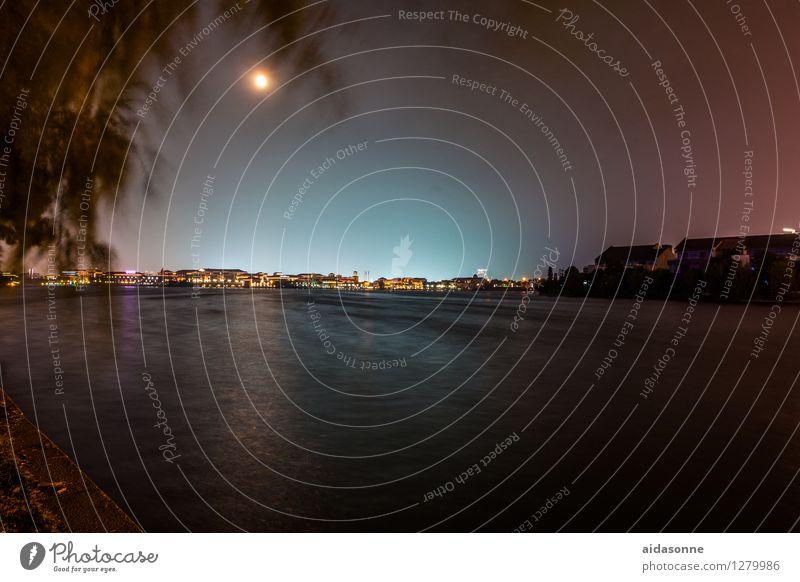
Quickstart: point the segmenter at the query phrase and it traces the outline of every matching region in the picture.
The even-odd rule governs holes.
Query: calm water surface
[[[4,387],[20,406],[148,531],[512,530],[527,522],[534,531],[785,530],[798,529],[800,446],[797,436],[800,402],[795,383],[800,367],[797,307],[783,306],[757,359],[750,354],[771,306],[700,305],[686,323],[686,303],[647,301],[634,320],[629,317],[633,302],[535,297],[521,314],[519,293],[450,296],[287,291],[209,291],[193,300],[188,289],[60,290],[49,303],[45,289],[25,288],[0,295],[0,359]],[[516,313],[522,317],[515,332],[510,326]]]

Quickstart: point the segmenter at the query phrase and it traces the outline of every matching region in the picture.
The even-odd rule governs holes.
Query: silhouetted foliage
[[[128,152],[135,117],[131,109],[131,96],[153,82],[141,78],[148,59],[174,56],[177,43],[191,37],[210,14],[215,17],[236,4],[229,1],[200,2],[179,0],[153,2],[126,0],[115,4],[93,19],[88,14],[87,3],[33,2],[4,2],[0,14],[0,135],[7,136],[13,119],[18,121],[4,168],[4,197],[0,215],[0,258],[7,268],[19,270],[23,256],[38,257],[53,243],[59,269],[74,266],[80,217],[86,215],[92,225],[101,205],[97,202],[128,190],[122,187],[128,179],[126,153],[148,166],[148,152],[135,148]],[[319,27],[331,17],[324,5],[279,20],[256,37],[272,51]],[[294,0],[252,0],[247,6],[247,16],[230,25],[251,32],[305,5]],[[320,44],[313,38],[294,43],[277,53],[274,59],[305,68],[322,62]],[[99,266],[107,261],[109,252],[97,239],[91,226],[86,234],[87,260]],[[91,205],[82,209],[80,205],[88,178],[92,178]],[[330,67],[321,67],[321,76],[331,76]],[[21,102],[17,97],[24,91],[29,92]]]

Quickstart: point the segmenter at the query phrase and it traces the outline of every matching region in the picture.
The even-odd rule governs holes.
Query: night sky
[[[207,35],[201,30],[231,6],[208,3],[191,22],[179,22],[168,31],[173,55],[187,54],[165,75],[165,54],[145,55],[135,81],[127,87],[135,130],[128,177],[115,204],[106,203],[96,233],[116,250],[115,268],[149,270],[221,266],[255,271],[369,273],[371,277],[413,275],[434,279],[471,275],[482,266],[494,277],[528,277],[548,247],[560,250],[560,267],[585,266],[609,244],[677,243],[685,236],[737,235],[743,219],[746,152],[752,152],[753,209],[748,224],[754,235],[798,226],[800,202],[796,192],[798,145],[798,87],[792,63],[799,53],[794,31],[800,21],[800,6],[793,4],[702,2],[427,2],[330,2],[305,7],[307,29],[293,43],[318,42],[324,61],[309,67],[280,60],[280,44],[270,53],[261,40],[272,31],[247,12],[258,8],[244,3]],[[141,110],[161,75],[158,100]],[[265,90],[253,83],[257,72],[269,77]],[[413,11],[434,11],[424,23],[414,19]]]

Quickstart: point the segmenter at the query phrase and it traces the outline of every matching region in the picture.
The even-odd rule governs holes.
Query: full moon
[[[258,88],[262,89],[267,87],[269,83],[268,78],[263,74],[257,74],[254,79],[255,84]]]

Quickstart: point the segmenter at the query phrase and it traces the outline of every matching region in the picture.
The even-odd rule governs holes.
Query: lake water
[[[148,531],[472,531],[594,531],[784,531],[797,528],[800,515],[800,440],[798,307],[785,305],[779,314],[769,305],[701,305],[692,313],[687,303],[647,300],[638,311],[629,298],[615,301],[534,297],[520,310],[522,293],[462,295],[312,292],[298,290],[206,291],[192,299],[189,289],[93,289],[80,294],[65,288],[49,299],[45,289],[29,287],[0,294],[0,359],[4,387],[24,411]],[[752,355],[759,336],[763,350]]]

